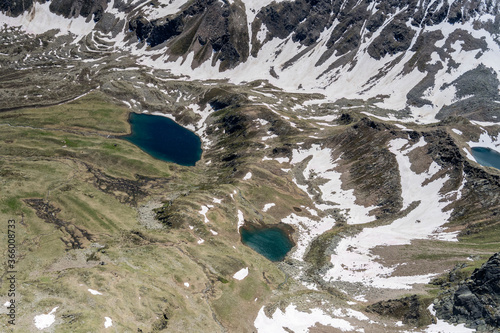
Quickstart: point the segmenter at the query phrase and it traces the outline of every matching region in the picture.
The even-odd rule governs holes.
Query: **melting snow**
[[[436,179],[423,187],[422,183],[433,176],[439,170],[432,164],[428,171],[421,174],[415,174],[410,168],[411,164],[407,156],[410,151],[421,144],[417,143],[412,147],[403,149],[409,141],[402,139],[395,139],[390,142],[390,151],[395,154],[400,169],[403,203],[405,209],[413,202],[419,202],[416,208],[410,211],[406,216],[396,220],[391,224],[373,228],[365,228],[359,234],[341,240],[336,249],[336,254],[332,255],[331,260],[333,268],[329,270],[325,276],[325,280],[339,280],[353,282],[360,282],[366,285],[379,288],[410,289],[412,284],[419,283],[427,283],[434,274],[411,276],[390,276],[397,266],[387,267],[375,261],[378,257],[371,253],[371,249],[377,246],[398,245],[408,244],[414,239],[438,238],[444,240],[451,241],[456,240],[456,233],[443,233],[440,227],[448,221],[451,211],[445,212],[441,211],[447,204],[439,192],[449,177],[444,177]]]
[[[249,172],[244,176],[243,180],[248,180],[252,178],[252,174],[253,173]]]
[[[255,321],[254,325],[258,332],[265,333],[269,332],[278,333],[286,333],[292,331],[296,333],[304,333],[308,332],[310,328],[318,323],[326,326],[330,326],[341,330],[342,331],[351,331],[355,329],[346,319],[333,318],[318,308],[310,309],[310,312],[302,312],[297,310],[295,304],[289,304],[283,313],[278,307],[271,318],[267,317],[264,311],[264,307],[261,308]]]
[[[54,314],[58,308],[59,307],[56,307],[52,309],[52,311],[48,314],[44,314],[38,315],[34,317],[34,323],[36,327],[40,330],[42,330],[51,326],[55,321],[55,316]]]
[[[143,6],[144,16],[148,18],[151,21],[158,18],[163,18],[166,16],[178,13],[183,5],[186,3],[182,0],[171,0],[167,2],[162,2],[156,6],[152,6],[147,4]]]
[[[209,223],[209,219],[207,218],[206,213],[209,211],[209,207],[205,206],[201,206],[201,211],[200,209],[199,213],[204,216],[204,223]]]
[[[321,149],[320,145],[314,144],[307,150],[294,150],[291,164],[297,164],[312,156],[303,172],[305,179],[316,178],[326,179],[328,181],[319,187],[324,201],[329,201],[335,204],[318,204],[317,207],[323,210],[331,208],[339,208],[345,213],[348,224],[358,224],[370,222],[375,219],[367,214],[374,208],[374,206],[366,207],[355,203],[356,199],[354,195],[354,190],[342,190],[341,172],[334,171],[335,163],[331,158],[331,149],[327,148]],[[297,186],[307,193],[314,201],[314,195],[308,192],[307,186],[298,184],[296,180]]]
[[[480,136],[479,141],[475,142],[471,141],[466,143],[471,147],[484,147],[492,149],[498,151],[496,152],[500,151],[500,134],[496,137],[489,136],[487,132],[485,130]]]
[[[88,289],[89,292],[93,295],[101,295],[103,294],[98,291],[92,289]]]
[[[298,260],[302,260],[310,243],[318,236],[331,229],[335,224],[335,220],[331,218],[324,218],[319,221],[313,220],[307,217],[302,217],[293,213],[280,221],[294,226],[298,229],[298,240],[296,248],[291,257]]]
[[[445,333],[449,332],[458,333],[466,333],[475,332],[475,330],[471,329],[465,327],[465,324],[452,325],[436,317],[437,321],[437,323],[436,324],[432,324],[423,332],[430,333]],[[428,309],[431,313],[431,314],[435,316],[436,312],[434,309],[434,305],[432,303],[428,308]]]
[[[23,14],[16,17],[10,17],[1,12],[0,13],[0,22],[4,23],[10,26],[21,26],[25,32],[35,34],[40,34],[53,29],[61,30],[58,35],[68,34],[70,32],[79,36],[78,40],[92,31],[95,25],[93,20],[86,24],[86,18],[79,16],[77,18],[67,19],[61,16],[55,14],[50,11],[50,2],[42,3],[34,2],[31,10],[23,12]]]
[[[266,212],[271,208],[275,206],[275,203],[267,203],[269,204],[265,204],[262,210],[264,212]]]
[[[233,275],[233,278],[238,280],[242,280],[247,277],[249,270],[248,272],[248,267],[245,268],[240,270]]]
[[[185,282],[184,285],[185,287],[189,287],[191,285],[187,282]]]
[[[357,301],[364,302],[368,302],[368,301],[365,297],[365,295],[358,295],[353,298]]]
[[[104,326],[106,328],[108,328],[112,326],[112,319],[109,317],[105,317],[105,321]]]
[[[239,234],[239,230],[241,226],[243,226],[245,221],[244,220],[244,216],[242,212],[240,211],[242,210],[238,210],[238,222],[237,229]]]

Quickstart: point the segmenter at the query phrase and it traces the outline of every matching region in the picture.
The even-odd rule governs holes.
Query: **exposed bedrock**
[[[436,314],[439,318],[444,319],[453,323],[464,323],[469,327],[477,329],[477,331],[488,332],[499,332],[500,322],[500,253],[496,253],[480,268],[475,270],[469,278],[447,292],[435,305]]]
[[[249,51],[249,42],[244,5],[236,2],[230,5],[217,1],[212,0],[204,1],[200,0],[195,2],[178,14],[164,18],[150,21],[146,17],[139,16],[129,22],[129,29],[134,31],[139,41],[144,41],[152,47],[165,43],[173,61],[181,56],[186,56],[189,52],[194,52],[194,58],[192,64],[193,69],[206,61],[211,61],[213,66],[219,59],[220,63],[219,69],[222,71],[233,67],[247,59]]]

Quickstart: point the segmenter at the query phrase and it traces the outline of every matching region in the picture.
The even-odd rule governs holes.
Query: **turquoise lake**
[[[496,152],[496,151],[489,148],[481,147],[472,147],[471,150],[473,156],[479,164],[483,165],[484,166],[494,167],[495,168],[500,169],[500,153]]]
[[[185,166],[194,166],[197,161],[201,158],[202,151],[200,138],[194,133],[183,127],[167,117],[144,114],[131,113],[129,119],[131,126],[131,135],[120,137],[134,144],[150,155],[160,160],[174,163]]]
[[[271,261],[282,261],[294,245],[294,243],[283,229],[275,226],[265,227],[246,226],[241,228],[240,229],[241,239],[242,243],[248,246]]]

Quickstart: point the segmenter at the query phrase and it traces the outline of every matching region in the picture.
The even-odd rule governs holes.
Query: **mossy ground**
[[[215,318],[226,327],[242,332],[252,326],[253,316],[285,276],[274,265],[240,243],[233,222],[234,204],[222,186],[216,193],[212,187],[200,188],[199,184],[208,181],[202,167],[182,167],[154,159],[132,144],[118,138],[130,130],[127,121],[128,110],[102,94],[94,93],[64,105],[35,109],[24,109],[3,113],[0,117],[0,170],[2,185],[0,201],[0,218],[4,227],[0,232],[0,246],[6,250],[6,226],[9,219],[16,219],[17,265],[17,322],[14,329],[2,323],[1,331],[26,332],[35,330],[33,319],[35,315],[46,313],[58,306],[55,332],[96,332],[104,330],[104,317],[110,317],[117,331],[157,330],[167,326],[170,331],[215,332],[221,329]],[[194,229],[149,230],[138,223],[136,204],[152,199],[165,200],[175,194],[184,193],[183,199],[193,207],[189,213]],[[67,232],[41,219],[23,200],[32,198],[42,199],[58,210],[56,218],[90,233],[94,238],[81,249],[69,249],[61,239],[69,236]],[[134,194],[127,188],[110,191],[97,181],[96,177],[105,177],[108,182],[131,184],[145,192],[135,204],[127,199]],[[208,213],[211,225],[204,225],[197,201],[211,202],[215,196],[224,201]],[[248,266],[251,274],[240,282],[231,278],[235,271]],[[91,295],[88,288],[99,291],[104,295]],[[1,294],[6,295],[7,284],[2,284]],[[142,181],[137,175],[150,177]],[[196,243],[202,238],[206,241],[202,244]],[[217,230],[217,237],[209,229]]]

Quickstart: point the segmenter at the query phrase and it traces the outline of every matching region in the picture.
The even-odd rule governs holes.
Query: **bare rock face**
[[[482,118],[477,120],[490,121],[495,120],[497,115],[500,114],[500,104],[496,103],[491,103],[491,100],[500,100],[498,88],[500,82],[494,69],[485,67],[483,64],[467,72],[449,85],[454,85],[457,90],[457,97],[463,99],[451,105],[443,107],[435,118],[442,119],[448,116],[453,116],[460,115],[465,117],[469,117],[474,113],[480,112]]]
[[[381,33],[373,42],[368,49],[369,54],[374,58],[378,60],[388,54],[392,55],[407,50],[410,46],[411,42],[415,32],[411,29],[402,21],[393,21],[383,29]]]
[[[0,11],[3,12],[7,13],[7,15],[16,17],[17,16],[21,14],[25,11],[30,9],[33,5],[33,0],[5,0],[0,2]]]
[[[92,18],[95,22],[99,21],[107,7],[108,0],[52,0],[50,3],[50,11],[56,14],[61,15],[67,18],[82,16],[86,18],[89,22]],[[31,9],[35,1],[33,0],[5,0],[0,3],[0,11],[6,13],[10,16],[17,16]],[[50,2],[45,0],[38,0],[39,3]]]
[[[435,304],[436,313],[438,317],[454,323],[466,323],[466,326],[474,328],[480,331],[495,332],[499,332],[500,322],[500,253],[496,253],[480,268],[475,270],[469,279],[461,283],[456,287],[446,293],[444,297]]]
[[[82,16],[86,18],[89,22],[92,18],[96,23],[100,20],[107,6],[108,0],[53,0],[50,3],[50,10],[54,13],[61,15],[67,18]]]
[[[138,39],[145,42],[152,47],[165,43],[169,48],[172,60],[185,55],[192,51],[194,52],[193,69],[206,61],[211,61],[213,66],[220,59],[220,71],[231,68],[242,62],[246,61],[249,51],[249,42],[244,5],[236,3],[229,5],[218,1],[210,0],[198,0],[177,15],[150,21],[140,15],[129,22],[129,29],[135,32]]]

